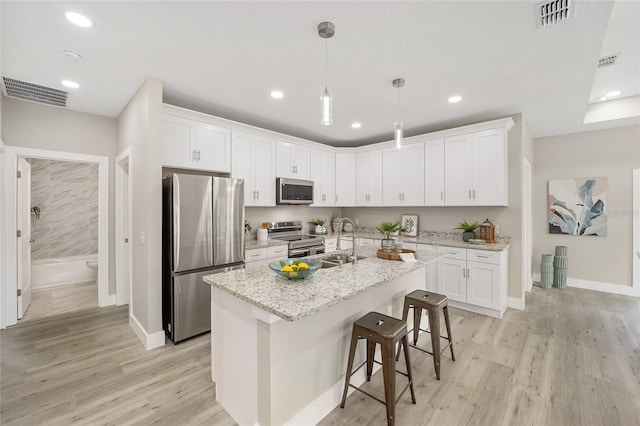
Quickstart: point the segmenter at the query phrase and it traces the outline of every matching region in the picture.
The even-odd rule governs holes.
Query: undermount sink
[[[353,256],[344,254],[337,254],[322,259],[323,264],[321,268],[329,268],[341,265],[347,263],[354,263]],[[357,260],[361,260],[366,258],[366,256],[357,255],[356,258]]]

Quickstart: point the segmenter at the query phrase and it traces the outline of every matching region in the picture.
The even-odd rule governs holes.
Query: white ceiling
[[[572,1],[575,9],[571,19],[549,27],[536,28],[534,1],[419,2],[269,2],[61,2],[1,1],[1,75],[61,89],[61,79],[76,80],[82,87],[71,91],[68,109],[116,117],[148,76],[163,80],[165,101],[227,118],[337,146],[354,146],[391,139],[397,112],[397,92],[390,83],[394,78],[405,77],[406,85],[400,92],[401,115],[407,136],[522,112],[535,138],[640,122],[639,117],[587,125],[583,124],[588,104],[614,88],[623,91],[621,97],[640,96],[640,2]],[[335,23],[336,35],[328,41],[329,85],[334,95],[333,126],[321,126],[319,95],[324,79],[325,41],[317,35],[317,25],[325,20]],[[80,12],[95,22],[88,30],[71,25],[63,15],[68,10]],[[598,57],[623,52],[617,65],[597,70]],[[84,56],[78,63],[63,59],[62,49],[75,49]],[[285,98],[276,101],[268,95],[274,88],[284,92]],[[464,98],[459,104],[448,104],[447,98],[457,93]],[[351,129],[353,121],[362,122],[362,129]]]

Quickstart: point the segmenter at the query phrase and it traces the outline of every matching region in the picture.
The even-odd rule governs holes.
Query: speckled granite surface
[[[257,266],[221,274],[205,276],[204,281],[268,312],[289,321],[295,321],[320,311],[406,274],[422,267],[443,255],[429,251],[417,251],[417,262],[409,263],[381,259],[376,257],[376,249],[369,247],[358,247],[358,254],[368,257],[358,261],[356,265],[347,264],[340,267],[321,269],[311,276],[303,280],[288,280],[271,271],[268,266]],[[313,256],[318,259],[332,254]]]
[[[462,239],[461,233],[455,232],[445,232],[423,231],[416,237],[412,237],[400,236],[399,238],[404,242],[411,243],[428,244],[452,247],[466,248],[493,251],[501,251],[507,249],[511,246],[511,237],[499,236],[496,243],[490,244],[482,244],[482,245],[466,243]],[[381,240],[381,233],[374,228],[359,227],[356,231],[356,236],[360,238],[367,238]],[[338,232],[331,232],[326,235],[329,238],[338,236]],[[343,232],[342,235],[350,238],[352,234]]]
[[[272,239],[268,239],[267,241],[259,241],[255,239],[245,239],[245,250],[249,250],[269,247],[286,245],[289,244],[285,241]]]

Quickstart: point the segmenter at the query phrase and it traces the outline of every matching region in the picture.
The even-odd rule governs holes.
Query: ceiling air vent
[[[597,67],[600,68],[615,65],[621,54],[622,53],[617,53],[617,54],[606,56],[599,59]]]
[[[570,0],[555,0],[536,4],[535,11],[536,9],[536,27],[543,27],[561,22],[567,19],[571,16],[572,9]]]
[[[68,97],[69,93],[65,91],[36,84],[10,78],[3,76],[4,92],[7,97],[42,103],[55,106],[66,107]]]

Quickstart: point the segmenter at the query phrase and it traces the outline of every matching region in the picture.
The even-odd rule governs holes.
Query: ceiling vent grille
[[[571,15],[572,4],[570,0],[554,0],[549,2],[538,3],[536,6],[536,23],[537,27],[543,27],[558,23],[568,19]]]
[[[3,76],[4,90],[5,95],[8,97],[37,102],[55,106],[66,107],[69,93],[65,91],[36,84],[10,78]]]
[[[615,65],[621,54],[622,53],[617,53],[617,54],[606,56],[599,59],[598,62],[597,67],[600,68]]]

